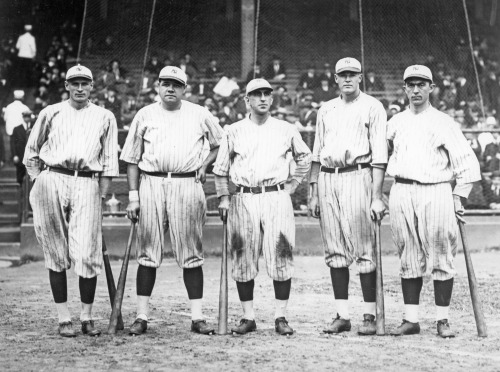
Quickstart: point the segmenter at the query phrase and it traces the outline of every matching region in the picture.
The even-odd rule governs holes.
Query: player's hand
[[[319,200],[317,196],[312,196],[309,203],[309,209],[310,213],[313,218],[319,218],[320,216]]]
[[[377,198],[372,200],[370,210],[370,215],[372,220],[375,221],[380,221],[383,219],[386,208],[384,203],[381,199]]]
[[[203,184],[205,183],[206,179],[206,168],[202,166],[197,172],[196,179],[195,177],[195,182],[200,182]]]
[[[465,211],[461,200],[461,197],[457,195],[453,195],[454,207],[457,220],[465,224],[466,223],[463,217]]]
[[[16,165],[20,163],[20,160],[18,156],[14,156],[13,159],[13,163]]]
[[[296,190],[299,185],[299,183],[297,180],[293,179],[289,182],[285,183],[285,191],[289,193],[290,195],[294,194]]]
[[[223,222],[226,218],[227,220],[227,216],[230,203],[228,195],[224,195],[220,197],[220,200],[218,208],[220,217]]]
[[[129,203],[126,209],[127,215],[127,216],[131,221],[135,223],[138,221],[140,206],[140,202],[138,201],[132,201],[134,202],[129,202]]]

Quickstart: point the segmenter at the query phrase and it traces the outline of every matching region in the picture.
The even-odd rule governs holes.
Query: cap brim
[[[260,90],[265,90],[274,91],[274,89],[269,87],[256,87],[258,88],[254,88],[251,90],[246,92],[247,95],[255,91]]]
[[[174,77],[159,77],[158,79],[159,81],[164,80],[173,80],[179,82],[184,85],[186,85],[186,81],[185,83],[184,81]]]
[[[66,79],[68,81],[78,78],[81,78],[86,79],[92,81],[94,80],[90,77],[86,75],[75,75],[68,78],[67,76]]]
[[[433,82],[433,80],[427,76],[417,74],[413,74],[408,76],[403,80],[405,81],[411,78],[415,78],[427,80]]]
[[[343,68],[345,69],[341,69],[336,72],[336,74],[338,74],[344,72],[348,72],[361,73],[361,70],[357,69],[347,68]]]

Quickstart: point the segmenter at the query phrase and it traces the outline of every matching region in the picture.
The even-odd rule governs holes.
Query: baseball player
[[[82,307],[80,316],[82,333],[95,336],[101,333],[95,326],[91,314],[96,287],[96,282],[102,266],[102,253],[101,222],[102,218],[101,201],[105,196],[112,178],[118,175],[118,151],[116,119],[111,112],[93,104],[89,100],[90,92],[93,86],[92,72],[86,67],[78,65],[67,70],[65,86],[69,93],[69,100],[48,106],[41,111],[29,137],[23,161],[34,184],[30,194],[30,201],[33,211],[34,225],[37,239],[44,252],[46,267],[49,271],[50,283],[59,318],[59,332],[61,336],[72,337],[76,336],[67,304],[67,286],[66,271],[74,264],[75,271],[79,278],[79,285]]]
[[[187,75],[178,67],[166,66],[159,73],[159,95],[162,100],[142,108],[136,115],[132,123],[120,158],[128,163],[129,204],[126,211],[130,220],[139,222],[137,238],[138,242],[137,301],[137,314],[136,319],[130,328],[130,334],[140,335],[147,330],[149,300],[155,283],[156,271],[162,261],[165,230],[169,228],[174,253],[177,263],[183,270],[184,281],[191,304],[192,331],[203,334],[214,334],[214,329],[206,324],[202,311],[203,285],[203,273],[202,228],[205,221],[206,203],[202,185],[205,181],[207,167],[214,162],[223,133],[215,118],[206,108],[181,99],[186,87]],[[208,155],[204,148],[205,145],[210,148]]]
[[[292,252],[295,245],[295,226],[293,208],[290,197],[309,170],[311,153],[296,128],[288,123],[271,117],[269,112],[272,102],[272,88],[268,81],[260,78],[251,80],[247,85],[245,100],[250,111],[250,116],[227,127],[227,136],[223,139],[214,169],[217,193],[220,200],[219,208],[221,215],[228,212],[228,244],[232,257],[232,276],[235,281],[244,314],[238,326],[232,329],[233,333],[244,334],[256,329],[255,316],[253,306],[254,279],[258,273],[258,260],[262,251],[266,263],[267,273],[273,280],[276,301],[275,322],[275,331],[282,335],[291,335],[293,331],[286,319],[286,309],[289,297],[293,272],[293,259]],[[289,175],[290,156],[296,161],[296,168],[290,184],[284,184]],[[230,203],[228,189],[229,175],[238,188]]]
[[[432,107],[429,101],[429,96],[434,88],[432,73],[426,66],[416,65],[407,68],[404,73],[404,88],[410,102],[409,109],[397,114],[389,121],[387,137],[394,150],[389,160],[387,172],[396,178],[391,190],[389,203],[391,226],[394,241],[399,250],[401,262],[400,272],[405,311],[405,317],[402,323],[392,334],[397,336],[420,333],[418,308],[423,276],[428,272],[432,274],[435,294],[437,332],[442,337],[455,337],[449,325],[449,309],[455,273],[454,260],[458,243],[456,218],[460,219],[464,212],[461,198],[467,198],[472,188],[472,183],[481,179],[478,161],[467,141],[460,130],[460,126],[452,118]],[[452,189],[449,182],[456,178],[456,186]]]
[[[335,68],[335,80],[341,92],[340,96],[323,104],[318,113],[311,174],[312,193],[309,208],[313,217],[319,217],[325,251],[326,263],[330,271],[337,312],[336,318],[324,329],[324,333],[341,333],[351,329],[348,301],[349,267],[356,260],[359,273],[364,302],[363,324],[358,330],[359,335],[372,335],[376,333],[375,316],[376,312],[375,233],[374,221],[380,221],[386,208],[382,200],[382,187],[387,159],[386,124],[386,113],[381,103],[374,98],[360,91],[359,86],[362,80],[361,65],[355,58],[343,58],[338,61]]]

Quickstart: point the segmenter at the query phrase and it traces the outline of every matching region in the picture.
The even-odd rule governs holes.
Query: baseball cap
[[[93,77],[91,71],[86,67],[79,64],[75,66],[74,66],[69,69],[68,70],[66,74],[66,80],[68,81],[75,78],[85,78],[93,81]]]
[[[247,95],[252,92],[259,89],[268,89],[272,91],[273,91],[273,89],[268,81],[262,78],[252,79],[247,85],[246,88],[246,95]]]
[[[431,70],[427,67],[422,65],[413,65],[406,68],[403,79],[405,82],[408,78],[415,77],[420,78],[428,80],[433,81]]]
[[[347,57],[339,60],[336,64],[335,69],[335,73],[338,74],[345,71],[348,71],[360,73],[361,71],[361,65],[359,61],[357,59],[349,57]]]
[[[14,99],[23,99],[25,94],[24,90],[14,90],[13,93]]]
[[[163,80],[170,79],[178,81],[185,85],[187,84],[187,76],[185,72],[181,69],[175,66],[165,66],[160,72],[159,76],[159,80]]]

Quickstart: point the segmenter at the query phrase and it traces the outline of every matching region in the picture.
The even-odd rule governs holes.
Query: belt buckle
[[[255,187],[249,187],[251,195],[252,194],[258,194],[262,193],[262,191],[261,187],[257,186]]]

